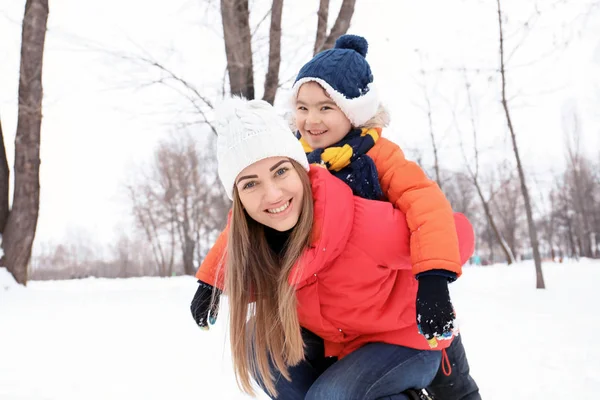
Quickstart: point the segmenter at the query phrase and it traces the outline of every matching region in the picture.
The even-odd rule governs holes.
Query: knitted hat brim
[[[233,200],[233,188],[238,175],[246,168],[257,162],[267,158],[276,157],[287,157],[297,162],[307,171],[309,171],[309,165],[307,157],[301,145],[293,135],[293,133],[282,132],[281,135],[289,135],[289,138],[281,138],[277,139],[277,136],[259,134],[248,136],[242,141],[234,146],[227,149],[227,156],[222,158],[218,156],[218,164],[219,176],[225,190],[230,200]]]

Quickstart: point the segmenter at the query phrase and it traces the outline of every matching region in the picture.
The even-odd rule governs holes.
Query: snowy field
[[[91,279],[73,281],[31,282],[26,289],[14,285],[5,269],[0,269],[0,400],[157,399],[243,399],[234,382],[225,335],[224,311],[216,325],[208,332],[201,331],[194,324],[189,312],[189,303],[197,285],[192,277],[164,279],[150,278],[113,280]],[[594,336],[600,331],[600,313],[595,302],[600,280],[600,262],[584,260],[579,263],[545,264],[546,291],[535,290],[534,268],[529,262],[512,267],[500,266],[465,269],[464,277],[451,286],[474,376],[478,382],[484,399],[600,399],[600,348]]]

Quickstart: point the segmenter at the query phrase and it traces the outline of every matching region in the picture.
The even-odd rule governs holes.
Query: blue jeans
[[[462,343],[462,335],[455,337],[452,343],[446,350],[452,369],[450,376],[446,376],[443,372],[441,366],[433,381],[427,388],[428,392],[433,395],[436,400],[481,400],[478,387],[475,381],[470,375],[470,370],[464,347]]]
[[[441,351],[424,351],[383,343],[371,343],[364,346],[338,361],[334,358],[324,358],[323,340],[306,330],[302,330],[305,343],[305,360],[288,370],[293,381],[289,382],[274,369],[275,384],[278,395],[277,399],[294,400],[354,400],[376,400],[400,400],[409,399],[402,392],[408,389],[426,387],[434,377],[441,362]]]

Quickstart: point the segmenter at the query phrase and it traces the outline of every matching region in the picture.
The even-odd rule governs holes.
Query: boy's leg
[[[452,343],[446,350],[452,369],[450,377],[444,374],[441,365],[433,381],[426,389],[433,395],[436,400],[481,400],[478,387],[475,381],[470,375],[470,370],[464,347],[462,343],[461,335],[455,337]]]
[[[308,330],[302,329],[302,335],[305,345],[305,360],[295,366],[289,368],[288,371],[292,380],[290,382],[277,371],[275,367],[271,364],[278,397],[271,397],[259,379],[255,379],[266,394],[273,399],[278,399],[303,400],[310,387],[311,387],[322,371],[323,366],[326,361],[324,354],[324,347],[323,340]]]
[[[331,366],[317,379],[306,395],[307,400],[327,399],[332,400],[348,400],[359,399],[364,400],[387,399],[402,400],[409,398],[401,392],[411,388],[421,388],[429,384],[435,375],[441,360],[441,351],[424,351],[383,343],[370,343],[357,350]]]

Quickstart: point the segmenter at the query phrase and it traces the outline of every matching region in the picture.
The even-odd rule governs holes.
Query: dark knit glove
[[[437,340],[449,339],[453,337],[455,326],[455,314],[453,306],[451,302],[448,287],[448,278],[445,276],[432,274],[428,274],[418,277],[418,289],[416,303],[417,323],[419,328],[419,332],[427,339],[431,347],[437,347]]]
[[[209,330],[209,322],[212,326],[216,321],[218,310],[221,290],[198,280],[199,286],[190,305],[191,312],[194,319],[199,327],[205,330]],[[213,289],[215,292],[215,303],[211,305]]]

